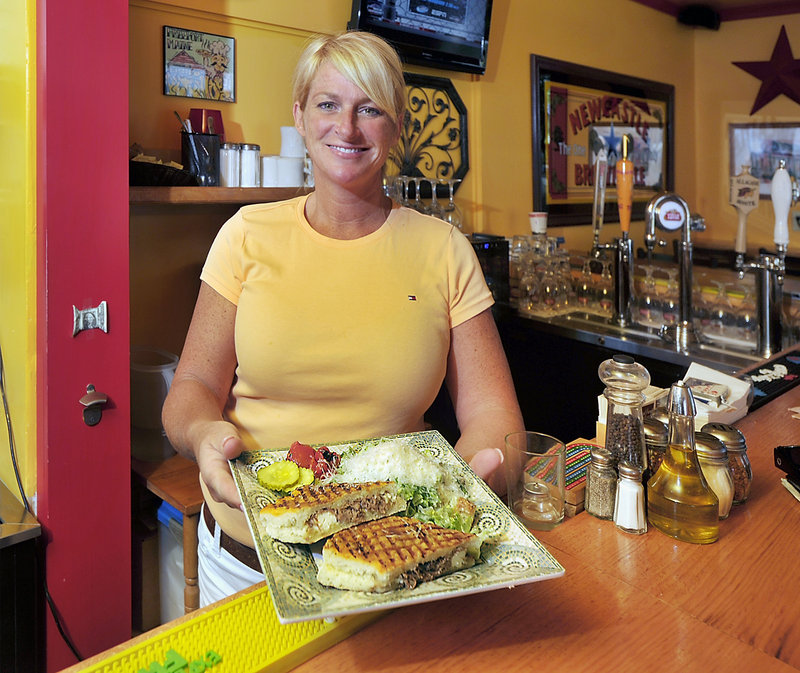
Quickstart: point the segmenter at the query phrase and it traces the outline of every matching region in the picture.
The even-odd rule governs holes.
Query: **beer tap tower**
[[[747,271],[753,271],[756,275],[756,286],[758,319],[757,354],[767,359],[782,349],[783,339],[782,307],[783,301],[783,283],[785,272],[785,258],[789,239],[788,218],[789,210],[798,197],[797,187],[785,167],[785,160],[780,160],[778,168],[773,176],[771,187],[772,203],[775,216],[774,236],[775,254],[760,253],[758,259],[747,262],[745,258],[746,248],[745,226],[740,214],[739,232],[737,234],[736,251],[737,255],[735,265],[741,279]],[[735,181],[746,183],[744,176],[749,174],[749,167],[743,167],[743,173],[732,178],[732,198]],[[754,178],[755,182],[748,181],[757,186],[758,180]],[[740,213],[740,207],[734,203]]]
[[[605,150],[599,151],[596,159],[593,213],[593,242],[592,253],[595,258],[600,257],[603,250],[610,250],[613,256],[614,302],[614,313],[610,321],[623,328],[631,325],[631,302],[633,294],[633,253],[632,240],[629,236],[633,195],[633,162],[629,159],[631,139],[627,134],[622,137],[622,157],[615,162],[617,200],[621,232],[621,237],[609,243],[599,244],[599,233],[602,226],[604,210],[607,167],[607,156]]]

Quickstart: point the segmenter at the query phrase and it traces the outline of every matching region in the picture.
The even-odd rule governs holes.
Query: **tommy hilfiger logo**
[[[417,301],[417,296],[415,295],[408,295],[408,297],[407,297],[409,301]]]

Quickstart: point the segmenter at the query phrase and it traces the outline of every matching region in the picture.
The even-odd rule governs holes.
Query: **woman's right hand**
[[[212,498],[217,501],[238,509],[242,509],[242,502],[230,471],[229,460],[233,459],[240,455],[245,447],[234,426],[226,421],[218,421],[207,424],[203,429],[203,435],[195,445],[195,457],[203,480]]]

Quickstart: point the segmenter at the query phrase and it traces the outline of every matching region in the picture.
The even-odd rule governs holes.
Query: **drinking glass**
[[[679,287],[677,279],[678,268],[667,268],[665,271],[668,277],[665,289],[662,296],[661,305],[662,320],[664,325],[673,325],[677,323],[679,312]]]
[[[758,322],[757,313],[757,309],[753,290],[749,284],[741,283],[738,288],[743,292],[743,297],[736,309],[736,320],[737,336],[754,347],[757,343]]]
[[[426,181],[430,184],[431,190],[431,201],[427,209],[427,213],[439,219],[444,219],[444,214],[445,212],[443,206],[438,202],[437,187],[439,180],[435,179],[430,179]]]
[[[657,310],[656,293],[656,283],[653,274],[654,267],[651,265],[642,265],[641,267],[645,273],[644,277],[641,281],[640,290],[636,298],[636,304],[638,312],[638,322],[643,325],[649,327],[660,327],[662,318],[659,310]]]
[[[727,288],[732,284],[723,281],[711,280],[717,287],[717,296],[712,306],[708,328],[706,333],[712,336],[721,337],[732,336],[732,332],[735,327],[736,317],[736,311],[728,294]]]
[[[413,183],[414,181],[415,189],[414,208],[419,212],[423,213],[427,213],[428,211],[427,207],[422,200],[420,186],[424,179],[415,175],[412,179]]]
[[[518,306],[521,311],[527,313],[536,313],[540,311],[542,302],[541,285],[535,269],[532,265],[529,264],[524,266],[523,273],[519,283],[519,287]]]
[[[597,284],[596,289],[600,314],[606,316],[611,316],[613,309],[613,280],[610,268],[610,262],[607,260],[603,260],[600,278]]]
[[[566,460],[565,443],[551,436],[541,433],[524,431],[511,433],[505,437],[505,455],[504,466],[509,507],[527,528],[538,530],[550,530],[563,521],[565,510],[565,466]]]
[[[463,219],[461,210],[454,201],[454,192],[455,186],[461,182],[461,179],[448,179],[443,181],[448,185],[449,193],[449,199],[444,208],[444,215],[442,219],[459,229],[462,229]]]
[[[580,309],[588,313],[592,310],[594,301],[593,282],[591,268],[591,260],[587,258],[583,261],[581,273],[576,283],[575,291],[577,304]]]

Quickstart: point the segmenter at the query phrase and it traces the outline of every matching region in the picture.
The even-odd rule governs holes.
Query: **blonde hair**
[[[301,109],[305,108],[313,79],[323,64],[329,63],[358,87],[395,122],[402,117],[405,107],[405,85],[400,58],[394,48],[381,38],[371,33],[360,31],[351,31],[331,36],[321,35],[311,38],[301,55],[295,70],[293,82],[293,101],[298,102]]]

